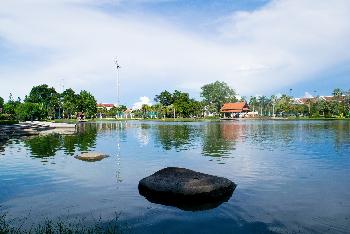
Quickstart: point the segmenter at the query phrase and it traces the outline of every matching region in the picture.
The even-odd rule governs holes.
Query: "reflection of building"
[[[236,124],[236,122],[232,123],[233,122],[228,122],[224,124],[222,124],[220,125],[221,131],[221,135],[223,138],[224,139],[228,141],[234,141],[243,140],[240,138],[245,135],[246,129],[247,124]]]
[[[220,111],[221,114],[224,119],[233,118],[245,117],[245,116],[249,111],[249,107],[247,103],[248,102],[236,102],[234,103],[225,103],[222,107]]]

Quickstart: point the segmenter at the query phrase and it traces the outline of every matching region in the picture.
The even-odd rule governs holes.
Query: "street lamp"
[[[120,99],[118,98],[120,98],[119,87],[120,86],[119,79],[119,70],[121,67],[119,66],[117,58],[116,57],[115,61],[117,72],[117,106],[119,106]]]

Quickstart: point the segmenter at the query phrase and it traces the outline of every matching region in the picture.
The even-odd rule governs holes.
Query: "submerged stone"
[[[108,157],[108,155],[103,153],[95,152],[89,152],[85,153],[82,153],[81,155],[74,157],[80,160],[87,161],[99,161],[107,157]]]
[[[230,180],[225,178],[202,173],[183,168],[169,167],[158,171],[152,175],[145,178],[140,181],[138,186],[140,194],[150,201],[156,203],[175,206],[181,209],[188,210],[201,210],[213,208],[218,206],[222,203],[228,201],[237,185]]]

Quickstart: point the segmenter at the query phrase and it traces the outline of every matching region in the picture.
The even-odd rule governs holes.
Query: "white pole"
[[[120,65],[119,67],[118,61],[119,60],[115,59],[115,62],[117,70],[117,106],[119,106],[120,102],[119,104],[120,100],[120,94],[119,90],[120,88],[119,73]]]
[[[117,67],[117,106],[119,106],[120,99],[120,95],[119,88],[120,90],[119,75],[119,70]]]

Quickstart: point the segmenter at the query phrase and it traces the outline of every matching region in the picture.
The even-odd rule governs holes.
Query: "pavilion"
[[[222,114],[223,119],[228,119],[244,117],[249,111],[249,107],[246,101],[243,102],[227,103],[226,103],[223,105],[220,111],[223,115]]]

